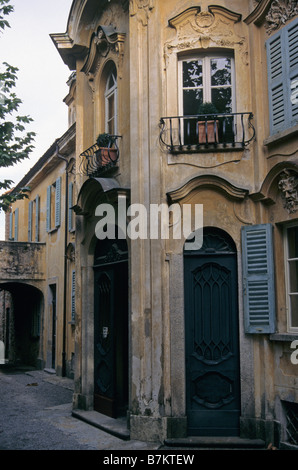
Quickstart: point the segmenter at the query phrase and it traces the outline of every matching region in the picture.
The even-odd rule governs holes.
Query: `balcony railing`
[[[119,158],[119,149],[117,144],[117,140],[120,136],[112,135],[114,142],[113,146],[109,145],[108,147],[99,147],[97,143],[96,143],[81,153],[80,158],[81,158],[80,167],[80,173],[87,176],[91,176],[95,177],[107,172],[116,166],[118,162]]]
[[[252,123],[253,114],[249,112],[244,113],[212,114],[179,116],[171,117],[162,117],[160,120],[160,142],[164,146],[172,153],[203,152],[220,151],[231,151],[244,149],[255,137],[255,129]]]

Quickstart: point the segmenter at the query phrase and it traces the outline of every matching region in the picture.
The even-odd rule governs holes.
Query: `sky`
[[[10,0],[15,10],[6,18],[9,22],[11,28],[6,28],[0,36],[0,69],[3,62],[7,62],[11,65],[18,68],[17,77],[18,75],[17,86],[14,90],[18,98],[23,101],[18,111],[18,115],[29,115],[34,121],[26,128],[37,133],[34,144],[35,148],[28,159],[21,163],[5,169],[0,167],[0,180],[11,179],[16,185],[46,151],[56,139],[63,135],[68,127],[67,107],[63,100],[69,91],[66,82],[72,73],[62,60],[50,36],[51,33],[66,33],[67,22],[72,0]],[[0,212],[0,240],[4,240],[4,214]]]

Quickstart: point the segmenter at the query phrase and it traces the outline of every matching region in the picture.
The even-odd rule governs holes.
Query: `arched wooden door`
[[[214,436],[230,436],[239,434],[240,401],[240,377],[239,354],[238,321],[237,257],[234,242],[225,232],[207,227],[204,231],[203,246],[198,252],[184,250],[184,260],[186,351],[186,403],[189,435]]]
[[[94,409],[99,412],[115,418],[126,413],[128,401],[128,254],[126,240],[106,240],[98,241],[95,252],[94,269],[94,388]]]

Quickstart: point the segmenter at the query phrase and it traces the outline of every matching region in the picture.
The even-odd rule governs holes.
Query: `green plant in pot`
[[[118,156],[117,149],[112,147],[116,141],[115,137],[107,133],[102,133],[97,136],[96,142],[99,149],[96,153],[99,166],[105,166],[112,163],[116,163]]]
[[[218,113],[218,111],[214,104],[210,102],[205,102],[201,104],[198,109],[198,115],[213,115]]]
[[[96,140],[97,145],[100,147],[105,148],[112,147],[112,146],[115,142],[115,137],[107,133],[102,133],[100,134],[99,134]]]
[[[210,115],[210,120],[198,120],[198,131],[199,143],[218,143],[218,121],[211,118],[219,112],[214,105],[210,102],[205,102],[200,105],[198,109],[198,113],[201,117]]]

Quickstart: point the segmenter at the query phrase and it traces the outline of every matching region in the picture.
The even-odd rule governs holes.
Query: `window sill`
[[[56,232],[57,230],[58,232],[59,227],[55,227],[47,232],[49,233],[47,234],[52,234]]]
[[[270,340],[275,341],[281,341],[285,342],[287,341],[291,342],[294,340],[298,340],[298,332],[296,333],[278,333],[270,334]]]
[[[264,140],[264,146],[269,146],[278,143],[282,142],[290,137],[292,137],[298,134],[298,124],[286,130],[273,135]]]

